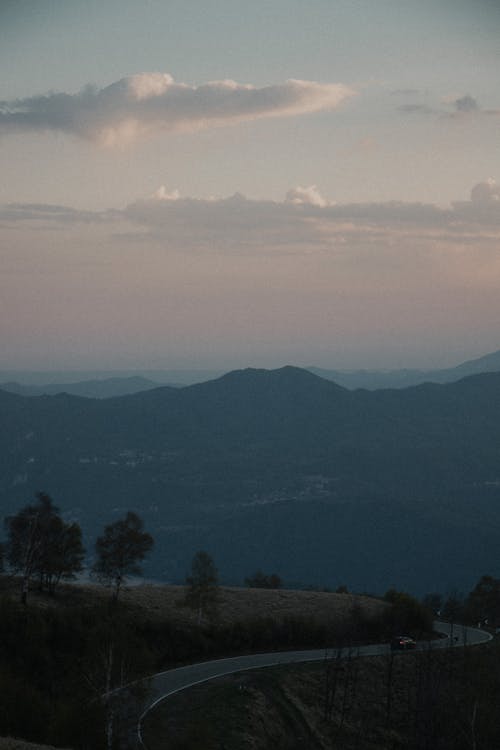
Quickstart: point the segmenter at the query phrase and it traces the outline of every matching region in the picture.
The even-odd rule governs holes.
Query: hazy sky
[[[445,366],[500,348],[500,4],[495,0],[253,0],[0,0],[0,332],[2,347],[0,369],[222,368],[292,364],[343,367]]]

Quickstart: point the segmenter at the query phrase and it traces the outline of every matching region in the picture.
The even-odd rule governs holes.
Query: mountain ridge
[[[470,376],[451,384],[426,384],[400,389],[350,391],[299,368],[287,367],[272,371],[251,369],[229,373],[215,380],[178,389],[166,387],[100,401],[70,395],[27,397],[0,391],[0,504],[6,515],[24,505],[38,489],[50,493],[67,516],[82,521],[88,541],[118,513],[131,508],[142,515],[159,540],[147,574],[152,578],[180,579],[196,549],[209,549],[227,582],[238,582],[256,568],[276,570],[287,581],[381,589],[392,583],[414,589],[440,579],[443,585],[464,585],[487,570],[495,574],[500,531],[500,372]],[[426,562],[421,571],[416,569],[415,557]],[[412,550],[412,560],[406,558],[405,550]]]
[[[106,398],[129,394],[164,386],[175,387],[184,387],[219,379],[230,372],[200,371],[146,371],[142,374],[102,377],[64,383],[51,382],[44,385],[33,385],[34,372],[29,376],[30,383],[20,383],[12,380],[0,382],[1,389],[29,396],[62,392],[93,398]],[[405,388],[425,382],[452,382],[468,375],[484,372],[500,370],[500,350],[463,362],[454,367],[434,370],[411,369],[389,370],[337,370],[312,366],[300,367],[288,365],[275,371],[285,370],[289,367],[310,372],[350,390],[361,388],[372,390],[387,388]],[[233,372],[273,372],[262,368],[244,368]],[[39,373],[38,378],[43,380],[43,373]]]
[[[339,370],[307,366],[308,370],[320,376],[338,383],[349,389],[364,388],[371,390],[387,388],[404,388],[428,382],[443,383],[449,383],[470,375],[500,370],[500,350],[472,359],[468,360],[453,367],[430,370],[403,368],[405,369],[377,370]]]

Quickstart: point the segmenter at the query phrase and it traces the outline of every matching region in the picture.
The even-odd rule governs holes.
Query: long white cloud
[[[158,238],[173,239],[182,244],[196,242],[226,246],[230,243],[256,246],[268,243],[295,246],[299,244],[328,245],[330,240],[353,235],[376,239],[389,236],[404,235],[460,239],[468,240],[473,236],[492,234],[498,238],[500,231],[500,187],[491,179],[473,186],[470,200],[452,203],[448,208],[432,204],[399,202],[337,204],[324,198],[315,185],[290,189],[283,202],[249,200],[238,193],[228,198],[213,200],[198,200],[180,197],[178,191],[168,191],[163,186],[151,197],[134,202],[125,209],[124,216],[133,222],[147,228]]]
[[[196,87],[176,82],[168,73],[139,73],[120,80],[102,89],[87,87],[77,94],[55,93],[8,101],[0,102],[0,134],[36,131],[62,131],[86,139],[108,145],[127,143],[141,136],[160,131],[193,130],[262,118],[290,116],[334,109],[356,92],[343,84],[325,83],[291,79],[283,83],[259,88],[229,80],[213,81]]]
[[[251,248],[253,252],[293,252],[317,248],[328,249],[340,242],[359,241],[381,243],[399,238],[447,241],[470,244],[475,240],[500,241],[500,187],[492,178],[474,186],[469,200],[456,202],[447,207],[440,207],[433,204],[399,202],[336,204],[327,200],[315,185],[292,188],[283,201],[251,200],[238,193],[227,198],[211,199],[197,199],[180,196],[179,191],[160,188],[150,197],[138,200],[121,210],[101,212],[80,211],[66,207],[34,204],[12,204],[0,207],[0,221],[11,223],[42,223],[46,225],[84,223],[108,223],[116,229],[121,226],[140,228],[141,237],[154,239],[166,247],[232,251]]]

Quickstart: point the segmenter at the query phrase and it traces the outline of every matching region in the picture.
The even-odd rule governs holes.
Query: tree
[[[218,596],[218,571],[211,556],[205,551],[199,551],[194,555],[191,566],[191,574],[186,577],[186,584],[187,588],[185,598],[185,604],[198,612],[198,624],[200,624],[204,615],[210,618],[215,617],[217,612]]]
[[[474,623],[478,621],[496,628],[500,623],[500,580],[496,579],[489,575],[483,575],[468,596],[465,605],[465,613],[468,619]]]
[[[26,604],[30,581],[34,576],[38,576],[41,589],[47,587],[50,593],[54,593],[55,587],[61,578],[71,578],[81,569],[84,551],[81,539],[81,529],[77,523],[67,524],[61,519],[58,508],[47,493],[39,492],[36,496],[36,503],[24,507],[17,514],[6,518],[5,523],[8,536],[6,547],[6,556],[12,570],[22,576],[22,587],[21,600]]]
[[[259,569],[252,576],[245,578],[245,585],[252,588],[278,589],[283,587],[283,582],[280,576],[275,573],[269,574],[265,574]]]
[[[386,613],[384,617],[387,626],[390,628],[392,635],[410,633],[424,634],[432,632],[432,615],[419,601],[412,596],[404,592],[391,588],[384,594],[384,600],[392,605]]]
[[[442,616],[445,620],[449,621],[452,625],[460,621],[462,621],[464,612],[464,606],[463,597],[458,592],[452,591],[444,602],[441,610]]]
[[[41,588],[46,588],[52,595],[61,579],[73,579],[76,573],[81,570],[85,553],[82,542],[82,532],[78,523],[65,523],[59,516],[55,515],[49,519],[45,532],[45,539],[40,551],[39,560],[36,566],[40,579]]]
[[[154,542],[153,537],[148,533],[143,531],[144,521],[136,514],[129,511],[124,518],[106,526],[103,535],[98,538],[95,545],[96,559],[92,568],[92,573],[97,580],[113,587],[113,600],[117,600],[122,584],[128,575],[142,575],[140,563],[152,549]]]
[[[433,616],[439,615],[441,611],[443,604],[443,598],[441,594],[433,592],[425,595],[422,600],[423,606],[427,608],[431,612]]]

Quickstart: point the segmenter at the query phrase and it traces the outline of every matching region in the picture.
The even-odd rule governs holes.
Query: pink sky
[[[0,327],[3,369],[221,368],[292,364],[344,368],[447,366],[500,348],[500,186],[498,66],[499,11],[490,3],[437,2],[433,4],[318,2],[309,8],[293,0],[269,0],[264,16],[250,4],[221,0],[208,7],[205,3],[122,2],[70,4],[41,0],[20,7],[10,3],[0,14],[0,61],[5,74],[0,84]]]

